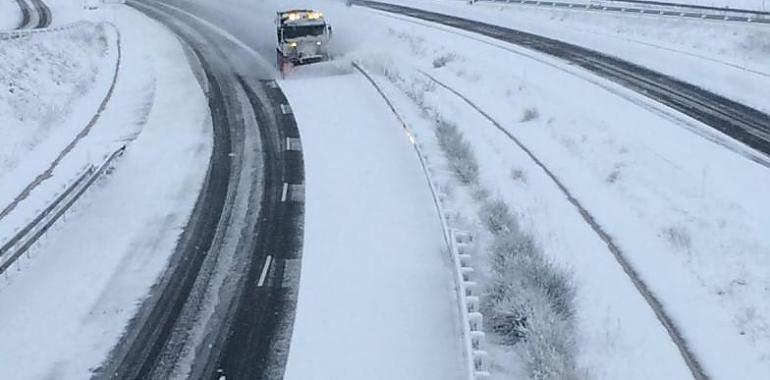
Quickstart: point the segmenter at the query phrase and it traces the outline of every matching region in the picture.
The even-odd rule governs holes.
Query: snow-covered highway
[[[723,20],[569,9],[564,7],[423,0],[355,1],[311,0],[136,0],[81,9],[85,4],[75,0],[22,0],[5,22],[14,29],[29,9],[28,27],[55,26],[0,44],[0,106],[0,174],[0,243],[7,241],[81,173],[118,147],[126,147],[61,218],[0,277],[0,379],[127,379],[452,380],[509,379],[763,379],[770,370],[770,260],[770,203],[755,189],[770,186],[770,48],[766,26]],[[275,13],[290,8],[317,8],[333,26],[333,39],[324,41],[334,59],[281,73],[275,69]]]

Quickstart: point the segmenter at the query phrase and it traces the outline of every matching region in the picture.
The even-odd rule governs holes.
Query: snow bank
[[[20,21],[21,14],[20,13],[20,9],[16,0],[0,0],[0,31],[13,29],[17,27]]]
[[[770,313],[766,307],[766,278],[770,278],[770,266],[763,254],[770,243],[761,226],[768,226],[768,203],[756,195],[756,183],[770,183],[764,168],[696,135],[677,121],[639,107],[640,96],[536,55],[508,46],[513,52],[441,31],[385,17],[370,17],[365,10],[325,7],[326,14],[335,22],[336,42],[353,56],[384,66],[415,66],[453,84],[483,107],[535,151],[612,236],[677,323],[694,352],[714,378],[760,377],[769,369],[767,329]],[[425,96],[441,107],[443,116],[459,126],[479,156],[480,176],[494,195],[500,194],[523,219],[522,226],[536,236],[546,254],[559,265],[574,271],[578,290],[577,301],[579,364],[598,378],[687,378],[688,371],[659,322],[600,240],[558,190],[525,155],[490,128],[488,122],[440,91],[428,91]],[[634,42],[632,51],[670,69],[729,65],[701,51],[695,56],[648,46],[649,50],[634,50],[639,44]],[[766,98],[749,96],[765,90],[748,71],[736,68],[717,73],[752,82],[743,93],[758,105]],[[716,76],[701,76],[702,83],[718,83]],[[706,129],[688,120],[684,126]],[[497,359],[500,368],[511,364]],[[434,133],[427,126],[422,135]]]
[[[301,131],[306,169],[305,238],[298,306],[285,379],[447,380],[463,378],[463,358],[459,319],[454,295],[451,264],[445,250],[439,219],[417,157],[397,121],[371,86],[359,75],[283,81],[281,85],[288,97]]]
[[[630,61],[678,78],[766,112],[770,110],[770,68],[770,28],[764,25],[728,23],[717,21],[685,20],[677,18],[559,9],[514,5],[479,3],[470,6],[462,2],[418,0],[392,0],[391,2],[418,7],[512,28],[560,40],[589,48]]]
[[[526,378],[559,379],[575,379],[580,377],[576,362],[576,345],[574,301],[575,290],[571,276],[545,258],[534,236],[520,228],[518,217],[512,213],[504,199],[492,198],[486,185],[479,182],[479,165],[474,150],[456,124],[445,117],[428,98],[428,93],[437,90],[434,82],[414,78],[406,79],[399,73],[386,68],[383,74],[419,108],[422,118],[427,119],[432,126],[436,142],[446,159],[447,167],[453,174],[454,179],[469,188],[463,190],[471,192],[478,210],[478,223],[485,227],[485,234],[490,242],[483,257],[489,261],[483,264],[487,271],[481,304],[488,330],[498,336],[503,344],[516,350]],[[433,60],[433,67],[445,65],[452,59],[447,54]]]
[[[115,53],[108,44],[108,37],[103,24],[94,25],[85,23],[75,28],[53,33],[32,35],[26,38],[0,42],[0,99],[0,117],[4,121],[0,127],[0,183],[9,183],[8,177],[25,161],[44,154],[39,148],[48,140],[57,139],[62,148],[84,126],[70,122],[80,99],[103,96],[114,71]],[[5,187],[0,189],[0,202],[8,200]],[[48,153],[57,154],[56,147],[44,146],[55,151]],[[13,176],[14,181],[24,181],[18,176]]]
[[[97,183],[53,230],[19,262],[19,270],[11,269],[8,276],[0,279],[0,378],[17,379],[86,379],[97,368],[120,337],[129,320],[164,268],[189,217],[205,175],[211,148],[211,127],[206,100],[188,64],[186,54],[174,36],[166,29],[137,12],[124,7],[113,8],[116,22],[122,34],[124,61],[112,99],[88,138],[87,146],[96,148],[129,141],[128,148],[109,175]]]

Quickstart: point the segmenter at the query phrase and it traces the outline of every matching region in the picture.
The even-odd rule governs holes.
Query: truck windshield
[[[284,39],[292,39],[304,37],[310,37],[319,36],[323,34],[325,29],[325,25],[302,25],[300,26],[284,26],[283,33]]]

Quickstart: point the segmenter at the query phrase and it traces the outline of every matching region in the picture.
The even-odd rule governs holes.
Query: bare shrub
[[[676,225],[674,226],[670,226],[663,229],[662,233],[666,240],[674,247],[678,249],[685,250],[689,250],[692,244],[691,237],[688,229],[683,226]]]
[[[432,66],[437,69],[446,66],[446,64],[451,62],[455,60],[457,56],[453,53],[448,53],[435,58],[432,63]]]
[[[529,322],[526,343],[523,347],[525,362],[525,368],[529,379],[536,380],[576,380],[582,377],[576,362],[576,353],[577,349],[574,337],[574,328],[571,323],[552,311],[548,304],[536,301],[531,304],[531,312],[533,316]]]
[[[436,122],[436,135],[439,145],[447,157],[450,167],[459,181],[464,184],[476,183],[478,180],[478,173],[479,169],[478,164],[469,144],[464,138],[455,124],[446,121],[439,118]]]
[[[518,230],[518,225],[516,220],[512,215],[506,203],[500,199],[493,199],[482,205],[480,212],[480,219],[488,231],[495,235],[496,235],[504,231]]]
[[[511,179],[515,181],[526,185],[528,178],[527,174],[523,169],[514,167],[511,171]]]
[[[615,164],[612,170],[607,176],[605,179],[605,183],[609,184],[613,184],[615,183],[622,178],[622,169],[626,166],[622,163],[617,163],[619,164]]]
[[[575,327],[575,287],[569,274],[562,271],[546,259],[532,236],[520,230],[517,220],[503,200],[495,199],[487,202],[481,207],[480,215],[482,222],[493,235],[493,239],[488,248],[488,255],[491,273],[488,280],[483,305],[488,328],[499,336],[504,344],[518,347],[525,359],[525,368],[530,379],[578,379],[580,375],[576,362]]]
[[[759,53],[765,55],[770,55],[770,33],[763,31],[761,32],[755,32],[746,36],[745,40],[739,45],[746,50]]]
[[[539,116],[539,111],[534,107],[529,107],[524,110],[520,119],[520,122],[524,123],[530,121],[537,119]]]
[[[484,188],[480,186],[478,186],[472,190],[472,194],[471,194],[474,200],[480,203],[485,202],[490,196],[489,191]]]

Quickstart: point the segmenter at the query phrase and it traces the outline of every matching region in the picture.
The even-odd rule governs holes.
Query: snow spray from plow
[[[485,334],[482,329],[483,323],[483,316],[480,311],[477,285],[473,278],[474,271],[471,265],[471,256],[466,248],[473,240],[472,234],[449,227],[448,220],[442,200],[446,197],[439,192],[431,173],[427,157],[415,140],[415,136],[411,129],[382,89],[368,72],[357,63],[353,62],[353,66],[376,90],[399,121],[404,131],[411,142],[417,156],[430,189],[435,206],[440,218],[443,233],[453,269],[454,288],[459,301],[458,305],[462,327],[463,346],[466,372],[465,376],[466,380],[480,380],[489,378],[487,363],[488,353],[484,350],[485,340]]]

